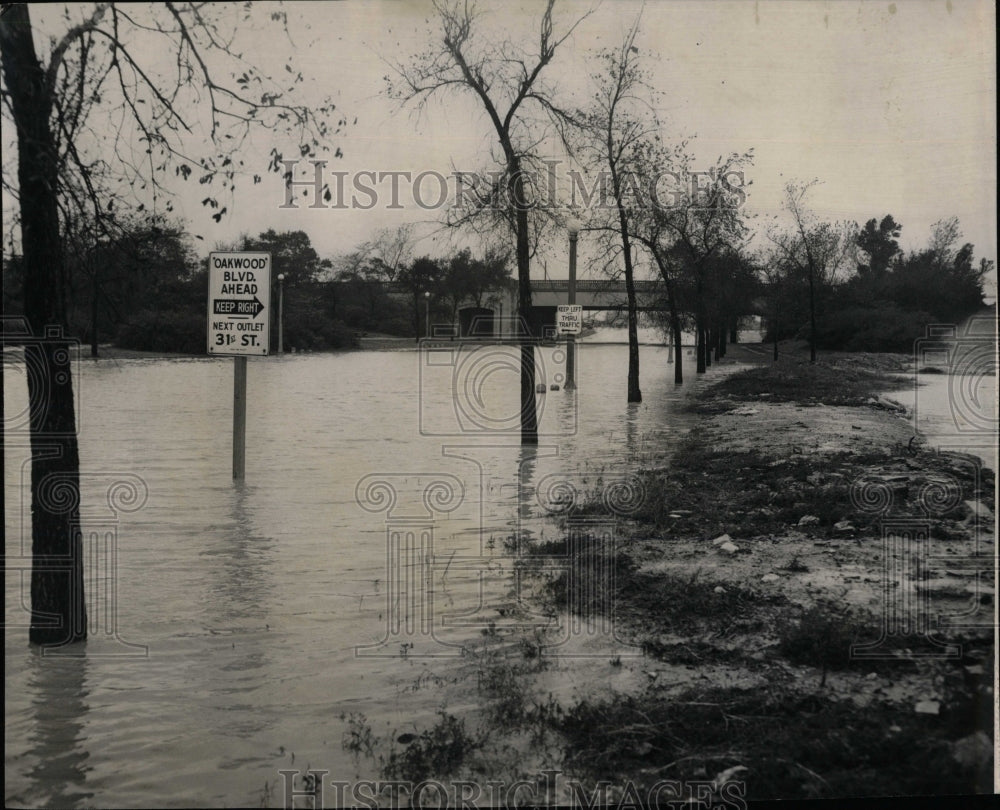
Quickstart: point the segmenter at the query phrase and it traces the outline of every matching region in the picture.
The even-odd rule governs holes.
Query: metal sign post
[[[260,252],[210,253],[209,262],[208,326],[208,354],[234,357],[233,432],[233,480],[242,481],[245,476],[245,454],[247,375],[247,356],[267,356],[269,352],[270,316],[271,254]]]
[[[575,369],[576,350],[575,336],[582,332],[582,305],[558,305],[557,310],[557,334],[566,336],[567,347],[565,390],[576,390]]]
[[[245,448],[246,414],[247,372],[247,357],[234,357],[234,364],[233,429],[233,479],[239,481],[245,480]]]

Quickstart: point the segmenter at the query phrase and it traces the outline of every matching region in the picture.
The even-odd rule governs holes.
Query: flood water
[[[5,353],[6,465],[5,798],[18,806],[257,806],[265,783],[277,788],[278,768],[321,768],[348,780],[358,766],[342,748],[346,712],[363,713],[377,731],[433,720],[442,698],[436,688],[412,689],[423,673],[448,673],[462,645],[498,615],[491,605],[511,598],[510,549],[502,540],[518,533],[553,534],[552,491],[599,492],[608,481],[670,446],[692,423],[677,406],[690,391],[724,373],[717,365],[703,378],[677,389],[665,347],[642,347],[642,405],[624,402],[627,348],[621,345],[584,345],[579,352],[577,397],[563,389],[540,396],[540,445],[527,451],[505,429],[518,420],[516,354],[510,347],[434,352],[356,352],[249,360],[246,483],[231,481],[232,359],[81,360],[74,383],[79,399],[82,517],[88,551],[89,642],[43,656],[27,644],[30,531],[27,437],[16,425],[26,406],[25,368],[20,353]],[[547,385],[563,380],[562,347],[540,349],[540,373]]]

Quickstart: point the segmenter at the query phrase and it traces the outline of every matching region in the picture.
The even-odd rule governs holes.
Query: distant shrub
[[[207,350],[206,335],[207,324],[204,311],[157,311],[143,310],[136,313],[130,322],[122,325],[117,334],[116,343],[119,347],[142,351],[205,354]]]
[[[933,316],[925,312],[904,310],[892,304],[873,307],[855,306],[827,313],[818,320],[816,341],[817,347],[823,349],[853,351],[912,352],[914,341],[925,333],[926,325],[935,321]]]

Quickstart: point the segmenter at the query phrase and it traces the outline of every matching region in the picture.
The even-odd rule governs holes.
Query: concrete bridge
[[[470,306],[459,306],[459,327],[461,336],[472,335],[502,337],[514,334],[517,309],[518,287],[513,283],[505,292],[494,297],[495,306],[481,309]],[[624,280],[576,279],[576,303],[586,311],[607,311],[627,309],[627,295]],[[532,322],[544,330],[546,326],[554,326],[556,309],[560,305],[569,303],[569,280],[533,279],[531,283],[533,311]],[[663,293],[662,283],[655,280],[636,280],[638,311],[662,311],[666,309],[656,301]],[[383,289],[392,294],[410,294],[406,286],[398,282],[382,283]]]
[[[544,334],[554,331],[557,306],[569,303],[569,280],[531,279],[532,310],[532,331]],[[611,280],[577,279],[575,283],[575,303],[585,311],[618,311],[627,309],[627,294],[624,280]],[[518,287],[515,283],[506,291],[493,314],[496,321],[492,334],[502,337],[512,333],[514,328],[512,316],[517,312]],[[636,281],[637,311],[665,311],[661,298],[664,292],[663,283],[653,280]],[[463,335],[469,334],[461,317],[464,311],[466,324],[478,314],[482,318],[488,317],[485,312],[466,310],[462,308],[459,312]],[[484,324],[488,334],[490,328]]]
[[[461,336],[504,337],[515,335],[518,289],[516,282],[500,295],[494,296],[494,306],[480,309],[468,305],[459,307],[459,322],[456,326]],[[533,311],[531,319],[533,331],[543,334],[554,329],[557,306],[569,303],[569,279],[532,279],[531,284]],[[575,302],[586,311],[620,311],[627,309],[627,294],[624,280],[592,279],[576,279],[575,284]],[[665,292],[662,282],[658,280],[636,280],[637,310],[641,312],[654,312],[667,310],[662,301]],[[397,294],[408,293],[407,288],[399,282],[389,282],[382,285],[387,292]],[[748,314],[764,314],[763,302],[750,302]],[[439,330],[446,332],[453,327],[442,325]]]
[[[577,279],[575,283],[576,291],[576,304],[581,305],[585,311],[619,310],[627,309],[627,294],[624,280],[611,280]],[[553,307],[568,303],[569,280],[531,280],[532,304],[537,307]],[[661,298],[665,292],[662,282],[655,280],[636,280],[635,285],[637,297],[637,308],[641,311],[662,311],[666,308],[656,302]]]
[[[577,279],[576,284],[576,303],[591,311],[624,309],[627,305],[627,294],[624,280],[613,280]],[[532,300],[533,306],[554,307],[569,302],[569,280],[531,279]],[[656,305],[656,299],[663,295],[664,289],[661,281],[655,280],[636,280],[635,285],[641,310],[658,311],[664,308]],[[504,310],[510,314],[516,306],[517,288],[516,282],[503,294]],[[399,282],[383,282],[381,286],[391,294],[410,294],[407,286]]]

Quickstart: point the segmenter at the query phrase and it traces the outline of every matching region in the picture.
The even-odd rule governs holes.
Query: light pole
[[[568,292],[568,303],[573,306],[576,302],[576,275],[577,245],[579,230],[579,226],[574,223],[569,226],[569,269]],[[575,375],[575,334],[567,334],[567,340],[566,373],[565,390],[576,390]]]
[[[425,326],[426,336],[429,337],[431,336],[430,331],[429,308],[429,303],[431,294],[430,291],[425,291],[424,295],[425,299]]]
[[[285,278],[285,274],[281,273],[277,276],[279,283],[279,306],[278,329],[278,353],[279,355],[283,354],[283,282]]]

